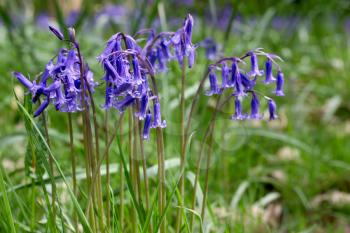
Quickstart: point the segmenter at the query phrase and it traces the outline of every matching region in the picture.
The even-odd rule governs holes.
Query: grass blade
[[[11,233],[16,233],[16,230],[13,219],[11,208],[8,197],[6,192],[5,183],[2,173],[2,169],[0,169],[0,189],[1,193],[3,193],[2,197],[4,205],[5,216],[8,222],[7,223],[9,226],[11,230]]]
[[[74,194],[58,162],[54,156],[53,156],[52,152],[45,139],[35,122],[23,105],[17,100],[17,103],[21,112],[22,112],[26,119],[27,120],[32,124],[33,128],[36,132],[39,137],[39,138],[46,148],[49,154],[52,158],[54,163],[66,186],[69,194],[73,203],[73,205],[77,212],[80,220],[84,228],[85,232],[93,233],[92,232],[92,230]]]

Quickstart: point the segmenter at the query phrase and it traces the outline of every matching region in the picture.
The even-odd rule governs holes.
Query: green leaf
[[[132,199],[132,203],[134,206],[137,212],[141,225],[145,224],[144,223],[145,217],[145,212],[143,207],[139,205],[132,185],[131,179],[129,174],[127,165],[121,148],[119,136],[117,134],[116,139],[118,145],[119,153],[119,154],[121,158],[124,169],[124,174],[126,179],[128,190],[130,194]]]
[[[9,225],[10,228],[12,233],[16,233],[16,229],[15,227],[13,218],[11,208],[8,197],[6,192],[5,183],[2,173],[2,169],[0,169],[0,189],[1,193],[3,193],[2,197],[4,205],[2,208],[5,212],[5,216],[8,222],[7,221],[6,225]]]
[[[33,127],[33,131],[38,135],[38,138],[45,147],[49,155],[50,156],[51,156],[54,163],[65,184],[66,184],[67,189],[73,203],[73,205],[78,214],[78,216],[84,228],[85,232],[93,233],[92,232],[92,230],[74,194],[72,189],[69,184],[59,164],[56,159],[52,153],[50,148],[47,143],[44,137],[34,120],[22,104],[17,100],[17,103],[21,112],[22,112],[24,116],[26,121],[30,122]],[[49,172],[50,170],[51,169],[46,170]],[[48,169],[48,164],[47,167]]]

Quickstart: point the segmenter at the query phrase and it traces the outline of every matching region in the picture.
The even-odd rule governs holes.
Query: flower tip
[[[51,26],[49,26],[50,31],[60,40],[63,40],[64,38],[63,34],[57,29],[55,27]]]
[[[33,83],[25,77],[22,73],[18,72],[14,71],[16,72],[12,72],[12,75],[28,89],[30,89],[33,85]]]
[[[275,95],[278,96],[285,96],[284,92],[280,90],[281,91],[276,91]]]
[[[244,113],[244,115],[237,115],[235,114],[231,116],[231,120],[236,120],[234,121],[238,120],[242,121],[247,119],[247,117]]]
[[[69,38],[71,42],[75,43],[76,42],[75,37],[75,29],[71,27],[68,28],[69,34]]]

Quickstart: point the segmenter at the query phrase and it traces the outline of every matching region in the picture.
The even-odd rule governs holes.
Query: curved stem
[[[205,171],[206,169],[206,174],[204,186],[205,188],[203,194],[203,196],[201,214],[202,219],[204,219],[205,210],[205,206],[208,189],[208,185],[209,169],[211,159],[212,151],[212,139],[217,115],[220,109],[231,99],[232,95],[231,95],[225,100],[223,102],[220,106],[220,100],[222,96],[222,95],[220,95],[217,100],[216,104],[215,109],[212,114],[212,117],[209,125],[207,128],[201,144],[199,155],[198,159],[196,163],[196,171],[194,185],[194,189],[192,199],[192,207],[190,208],[194,209],[195,205],[196,198],[196,194],[200,170],[200,165],[203,158],[203,155],[204,145],[208,138],[209,139],[208,148],[209,148],[208,153],[208,154]],[[191,215],[190,226],[192,230],[193,224],[193,215]]]

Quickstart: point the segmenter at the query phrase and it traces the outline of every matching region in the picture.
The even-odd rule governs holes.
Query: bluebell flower
[[[133,73],[134,80],[132,81],[134,81],[136,85],[138,85],[142,84],[143,81],[141,77],[141,73],[139,64],[138,60],[136,56],[132,56]]]
[[[234,86],[236,81],[238,77],[239,75],[240,77],[240,73],[237,61],[236,60],[235,58],[233,62],[232,61],[231,70],[231,78],[230,83],[233,87]]]
[[[252,90],[254,87],[256,83],[257,77],[255,76],[256,77],[252,80],[251,80],[245,75],[241,72],[240,73],[240,78],[245,91]]]
[[[161,116],[160,105],[159,101],[156,99],[154,103],[153,120],[152,126],[150,127],[155,128],[159,127],[161,128],[165,128],[166,126],[166,122],[165,120],[161,120]]]
[[[231,119],[234,120],[243,120],[247,118],[247,115],[246,114],[242,114],[242,105],[240,100],[237,96],[235,99],[234,106],[235,104],[235,111],[234,115],[232,115]]]
[[[277,80],[276,85],[276,95],[284,95],[283,90],[283,84],[284,80],[282,71],[280,69],[279,65],[275,62],[275,58],[282,61],[282,59],[276,55],[263,52],[260,48],[253,51],[250,51],[240,58],[236,57],[226,57],[221,59],[213,64],[209,65],[209,75],[210,90],[205,95],[220,94],[227,89],[233,88],[233,92],[231,96],[235,97],[235,112],[230,118],[234,120],[253,119],[261,120],[263,116],[260,113],[260,102],[257,94],[262,95],[259,91],[255,90],[258,77],[265,73],[259,69],[257,56],[264,56],[268,59],[265,64],[266,72],[266,77],[264,81],[265,84],[269,84]],[[249,116],[246,114],[242,114],[242,102],[249,92],[252,97],[250,104],[251,110]],[[264,96],[265,98],[269,100],[269,104],[270,120],[273,120],[277,118],[276,111],[276,104],[271,98]],[[240,69],[239,64],[244,63],[245,58],[250,58],[251,62],[251,70],[247,73],[243,70]],[[220,90],[218,87],[215,71],[214,70],[221,66],[222,87]],[[273,63],[279,68],[276,79],[273,76]],[[231,69],[229,69],[227,63],[231,62]]]
[[[191,68],[192,68],[195,62],[196,53],[195,52],[195,47],[194,47],[190,49],[188,53],[189,53],[188,56],[188,67]]]
[[[135,114],[137,115],[136,116],[141,120],[145,119],[145,118],[147,114],[149,98],[148,95],[143,95],[141,98],[139,112]]]
[[[149,138],[151,126],[152,120],[152,115],[151,113],[147,113],[145,118],[143,132],[143,138],[144,140],[148,140]]]
[[[206,92],[206,95],[209,96],[216,94],[220,94],[221,93],[218,83],[215,71],[216,70],[210,69],[209,77],[210,85],[210,90]]]
[[[273,120],[277,119],[276,110],[276,104],[274,100],[270,99],[268,101],[269,118],[269,120]]]
[[[259,70],[258,61],[257,55],[252,51],[248,52],[248,54],[250,56],[251,62],[251,70],[248,74],[249,77],[257,76],[261,76],[265,73],[264,72],[263,70]]]
[[[118,109],[121,113],[125,111],[125,109],[133,104],[134,104],[135,100],[135,98],[130,95],[128,95],[123,99],[114,103],[113,106]]]
[[[231,68],[232,76],[231,81],[232,85],[235,89],[233,95],[238,97],[242,97],[246,95],[242,81],[241,73],[238,66],[238,61],[235,59],[232,64],[232,70]]]
[[[158,67],[159,71],[165,71],[167,70],[166,63],[167,59],[164,56],[163,52],[161,48],[157,48],[156,50],[157,56],[156,54],[156,59],[158,62]]]
[[[20,73],[14,71],[13,75],[32,93],[32,102],[35,103],[43,96],[44,100],[35,112],[34,116],[40,115],[48,106],[51,102],[55,106],[56,110],[63,112],[74,112],[82,110],[82,102],[85,101],[88,105],[87,96],[82,100],[81,96],[82,87],[81,85],[80,74],[79,59],[74,48],[68,51],[65,49],[61,49],[57,57],[56,62],[50,61],[45,67],[43,74],[39,83],[35,81],[32,82]],[[90,88],[91,92],[94,92],[94,87],[98,84],[93,81],[93,74],[90,70],[88,65],[85,64],[84,76],[86,81],[85,86]],[[51,84],[47,84],[49,80]]]
[[[260,102],[258,97],[255,92],[252,92],[251,107],[251,113],[249,117],[250,119],[254,119],[258,120],[262,119],[263,116],[259,113],[260,106]]]
[[[233,86],[231,85],[233,84],[231,84],[229,79],[230,73],[229,67],[227,66],[226,62],[223,62],[221,68],[222,85],[221,85],[223,89],[225,89]]]
[[[275,81],[275,78],[273,76],[273,70],[272,72],[273,65],[272,60],[269,58],[267,58],[267,60],[265,64],[265,73],[266,77],[264,82],[265,84],[269,84]]]
[[[194,21],[193,22],[193,18],[189,13],[184,22],[185,39],[185,42],[186,46],[191,46],[192,40],[192,32]]]
[[[150,128],[162,127],[166,127],[166,122],[161,120],[160,103],[159,105],[158,96],[154,96],[148,84],[148,76],[155,74],[154,66],[158,65],[157,70],[166,69],[166,63],[171,57],[167,42],[163,40],[154,48],[145,49],[141,49],[135,40],[131,36],[118,33],[109,39],[104,50],[97,58],[101,64],[105,72],[104,80],[106,84],[105,103],[102,107],[106,109],[113,107],[117,109],[122,113],[128,108],[132,106],[136,108],[135,115],[137,119],[144,122],[144,139],[148,138]],[[152,119],[149,100],[154,99],[153,114],[153,122],[150,122]],[[151,45],[154,37],[155,36],[151,35],[147,43]],[[124,43],[124,49],[122,46]]]
[[[61,88],[58,88],[55,90],[55,94],[53,98],[52,97],[54,105],[56,110],[58,110],[62,109],[62,107],[66,102],[67,101],[64,96],[62,92],[62,89]]]
[[[190,56],[189,68],[191,68],[194,62],[195,52],[196,48],[192,43],[193,18],[190,14],[185,18],[183,25],[183,27],[176,31],[174,35],[170,40],[174,48],[176,57],[178,61],[179,64],[182,65],[185,56],[188,57]]]
[[[13,72],[13,74],[18,80],[19,81],[28,89],[30,90],[34,85],[31,81],[27,79],[24,75],[18,72]]]
[[[56,28],[52,26],[49,26],[50,31],[60,40],[64,40],[64,35]]]
[[[167,60],[169,60],[171,58],[171,54],[168,43],[163,39],[160,43],[160,47],[164,58]]]
[[[44,100],[34,113],[34,117],[36,117],[40,115],[48,106],[50,102],[49,99],[49,97],[46,97]]]
[[[276,80],[277,78],[276,83],[276,92],[275,90],[276,96],[284,96],[283,88],[284,82],[284,76],[281,70],[278,70]]]

